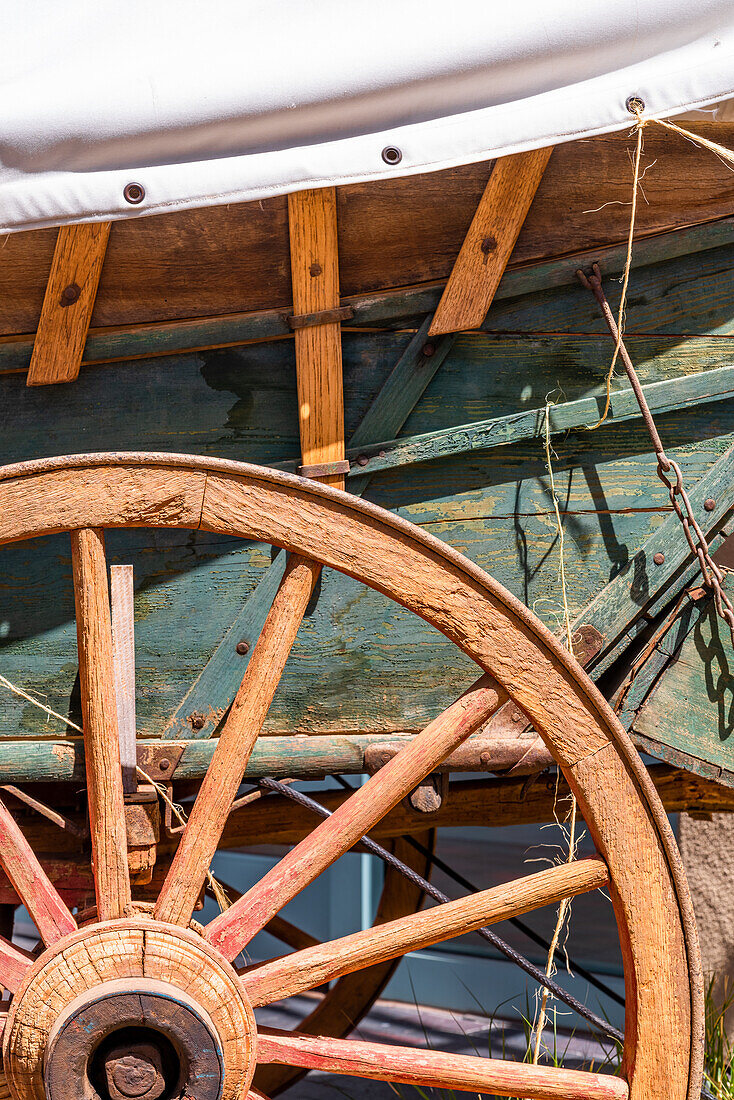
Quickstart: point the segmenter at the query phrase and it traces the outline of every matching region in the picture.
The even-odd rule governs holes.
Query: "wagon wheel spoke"
[[[110,603],[103,531],[94,527],[71,531],[71,537],[79,667],[92,854],[98,917],[103,920],[123,917],[131,902],[117,713],[115,693]]]
[[[175,924],[188,924],[210,864],[218,845],[250,755],[268,711],[320,571],[320,566],[315,562],[293,555],[289,560],[284,576],[252,654],[177,850],[157,900],[154,915],[156,919]]]
[[[270,871],[227,911],[212,921],[206,928],[207,939],[229,959],[234,959],[258,931],[292,899],[358,841],[363,836],[458,745],[488,720],[505,698],[492,677],[484,676],[432,722],[333,814],[297,845]]]
[[[321,941],[309,933],[284,918],[277,913],[265,927],[264,931],[294,951],[299,951],[320,945]],[[242,893],[228,883],[218,879],[228,898],[234,901],[242,897]],[[212,891],[206,890],[210,896],[214,896]]]
[[[51,882],[14,818],[2,801],[0,801],[0,862],[18,895],[22,899],[46,946],[53,944],[65,935],[76,930],[77,924],[70,911]]]
[[[349,973],[481,928],[601,887],[609,883],[606,865],[596,857],[562,865],[405,917],[275,959],[243,975],[242,981],[253,1006],[262,1006],[297,994]]]
[[[258,1039],[258,1063],[276,1063],[366,1078],[433,1088],[442,1088],[508,1097],[522,1096],[528,1100],[628,1100],[629,1090],[627,1083],[620,1078],[579,1071],[493,1059],[444,1053],[430,1050],[312,1036],[262,1029]]]

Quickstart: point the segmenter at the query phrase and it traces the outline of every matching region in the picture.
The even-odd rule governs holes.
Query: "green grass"
[[[718,1100],[734,1100],[734,1046],[727,1036],[725,1028],[725,1020],[727,1013],[734,1005],[734,986],[728,979],[722,983],[716,998],[713,993],[718,984],[714,976],[708,980],[706,991],[706,1034],[705,1057],[705,1079],[711,1093]]]

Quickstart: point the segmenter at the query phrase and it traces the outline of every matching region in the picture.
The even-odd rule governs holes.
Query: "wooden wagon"
[[[689,1100],[701,1094],[702,971],[689,892],[667,813],[730,810],[734,805],[733,711],[725,575],[734,558],[734,368],[728,360],[734,314],[734,177],[726,160],[664,128],[647,124],[624,346],[689,496],[683,525],[660,478],[638,397],[616,378],[605,415],[605,375],[616,344],[587,282],[603,276],[615,316],[628,252],[635,114],[665,115],[725,98],[732,48],[727,19],[712,1],[705,29],[682,25],[635,86],[621,58],[613,75],[568,73],[556,88],[520,102],[516,148],[506,141],[507,105],[480,104],[497,131],[476,134],[454,99],[442,121],[374,125],[366,168],[362,135],[332,131],[333,119],[300,146],[276,111],[273,140],[230,130],[217,151],[192,123],[178,140],[164,95],[160,123],[131,136],[124,101],[107,117],[104,96],[123,87],[114,56],[108,86],[75,21],[59,29],[69,82],[41,101],[52,116],[40,139],[33,109],[2,132],[0,212],[6,226],[0,271],[0,576],[0,900],[5,1086],[13,1100],[273,1096],[310,1069],[506,1096]],[[617,1032],[487,927],[601,888],[612,896],[627,999],[619,1076],[423,1051],[347,1039],[405,954],[476,930],[609,1037]],[[593,841],[593,852],[450,900],[430,880],[441,830],[549,822],[572,793]],[[378,904],[360,930],[322,942],[282,911],[347,851],[367,852],[384,867]],[[279,852],[241,896],[210,873],[216,853]],[[305,993],[309,1011],[290,1032],[257,1025],[253,1010]],[[698,119],[685,124],[717,145],[734,148],[734,125]],[[537,130],[555,109],[561,87],[580,123],[551,131]],[[671,79],[666,50],[683,50],[696,93]],[[43,941],[35,951],[16,942],[21,902]],[[74,106],[93,68],[100,109]],[[413,152],[423,124],[438,147],[422,162]],[[564,644],[563,593],[572,611],[573,656]],[[263,931],[273,959],[242,955]],[[618,49],[649,43],[643,21]],[[301,17],[294,6],[287,25],[294,57]],[[196,917],[210,895],[222,910],[203,924]],[[118,27],[124,49],[139,6]],[[458,3],[457,25],[482,7]],[[221,25],[242,27],[234,4]],[[10,89],[25,88],[17,61]],[[104,17],[88,34],[111,35]],[[218,182],[207,194],[203,163]]]

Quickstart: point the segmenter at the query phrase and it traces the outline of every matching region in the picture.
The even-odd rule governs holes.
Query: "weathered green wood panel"
[[[633,731],[643,737],[652,749],[659,741],[681,755],[681,761],[685,767],[687,757],[698,758],[691,766],[715,778],[721,778],[730,784],[734,783],[734,652],[728,630],[716,614],[712,601],[708,601],[702,614],[698,616],[672,662],[651,692],[633,722]],[[703,760],[708,766],[700,767]]]
[[[272,463],[295,457],[298,445],[292,342],[279,342],[86,369],[72,387],[28,390],[21,375],[0,376],[0,460],[5,461],[86,450],[124,449],[186,451]],[[471,664],[425,625],[349,579],[326,573],[305,620],[267,723],[271,732],[351,732],[417,729],[474,677]],[[541,439],[384,472],[373,479],[366,494],[468,553],[556,628],[561,608],[557,571],[557,537]],[[271,549],[197,533],[111,532],[110,559],[135,563],[139,733],[157,736],[270,564]],[[595,307],[581,287],[570,284],[555,291],[497,304],[511,333],[460,337],[404,427],[403,436],[538,408],[546,399],[571,400],[600,394],[611,350],[608,337],[584,330],[597,324]],[[633,558],[635,551],[669,514],[642,424],[629,421],[555,438],[557,486],[563,505],[571,609],[576,614]],[[0,672],[78,721],[75,638],[68,539],[56,537],[0,551]],[[666,262],[635,275],[629,316],[656,333],[630,337],[630,348],[645,383],[729,366],[729,338],[716,335],[685,342],[670,329],[724,332],[734,309],[723,273],[714,300],[704,310],[703,278],[734,257],[730,247]],[[728,447],[734,432],[734,400],[660,416],[662,438],[694,483]],[[350,333],[344,339],[347,431],[351,435],[411,337],[411,333]],[[0,734],[27,738],[63,735],[63,727],[0,688]]]

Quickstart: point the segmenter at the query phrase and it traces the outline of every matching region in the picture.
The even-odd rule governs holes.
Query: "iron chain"
[[[712,592],[717,613],[728,626],[734,646],[734,606],[723,588],[724,574],[711,556],[707,539],[695,517],[683,480],[683,475],[679,465],[666,455],[659,434],[637,374],[624,343],[620,336],[618,327],[602,287],[602,275],[598,264],[594,264],[590,276],[580,270],[576,273],[582,284],[593,293],[599,305],[606,324],[616,344],[651,440],[657,460],[657,474],[667,489],[671,504],[680,521],[691,552],[697,557],[705,586]]]

